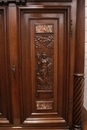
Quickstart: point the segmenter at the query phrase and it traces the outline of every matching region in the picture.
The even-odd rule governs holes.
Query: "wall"
[[[87,111],[87,0],[85,0],[85,82],[84,95],[84,106],[86,109]]]

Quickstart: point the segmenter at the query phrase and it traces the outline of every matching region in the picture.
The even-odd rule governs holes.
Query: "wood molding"
[[[76,47],[75,54],[75,76],[74,74],[75,79],[74,82],[75,80],[74,87],[74,98],[73,113],[73,124],[74,128],[72,129],[77,130],[81,130],[82,128],[82,114],[83,102],[83,98],[84,82],[84,46],[85,40],[84,42],[85,37],[84,39],[85,33],[85,0],[78,0],[77,7],[77,21],[76,25],[77,23],[76,28],[76,45],[75,49]]]
[[[72,0],[0,0],[0,3],[1,5],[10,3],[23,4],[27,3],[28,2],[72,2]]]
[[[0,7],[0,125],[3,126],[3,125],[5,126],[9,125],[8,126],[12,123],[12,113],[11,115],[12,109],[11,94],[11,87],[10,80],[9,75],[10,77],[9,68],[10,68],[9,65],[9,47],[8,49],[9,44],[7,40],[6,22],[6,11],[7,11],[5,7]]]
[[[74,105],[73,110],[73,116],[74,130],[77,130],[82,129],[82,115],[83,101],[83,94],[84,80],[84,75],[80,74],[75,74],[74,77],[74,102],[73,107]]]

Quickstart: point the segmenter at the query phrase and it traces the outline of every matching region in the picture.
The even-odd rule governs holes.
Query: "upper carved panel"
[[[36,28],[35,32],[36,30],[36,33],[52,33],[53,31],[53,25],[46,25],[42,24],[44,25],[36,25],[35,30]]]

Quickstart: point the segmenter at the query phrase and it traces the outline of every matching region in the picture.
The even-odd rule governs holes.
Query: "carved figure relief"
[[[49,48],[53,49],[54,47],[54,38],[51,34],[51,36],[35,36],[35,48],[42,48],[41,45],[42,44],[48,48]]]
[[[52,106],[53,102],[51,101],[37,101],[36,104],[37,110],[43,110],[46,109],[44,110],[48,109],[52,109]]]
[[[53,25],[46,25],[42,24],[44,25],[36,25],[36,33],[52,33],[53,31]]]
[[[53,65],[53,60],[47,56],[46,52],[44,52],[43,51],[42,56],[38,51],[36,55],[37,60],[36,69],[36,78],[38,85],[38,89],[48,89],[48,90],[53,88],[53,75],[52,71]]]

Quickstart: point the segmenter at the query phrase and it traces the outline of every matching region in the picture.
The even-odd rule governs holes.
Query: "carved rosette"
[[[74,77],[74,97],[73,112],[73,129],[76,130],[82,130],[82,115],[83,101],[83,92],[84,88],[83,90],[84,86],[84,74],[75,74]]]

